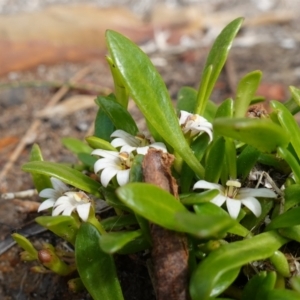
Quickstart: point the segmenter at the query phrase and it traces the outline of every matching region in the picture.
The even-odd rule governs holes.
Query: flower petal
[[[97,149],[91,152],[92,155],[96,155],[106,158],[112,159],[112,160],[117,157],[118,159],[119,152],[115,151],[112,151],[100,149]]]
[[[105,168],[102,172],[100,176],[100,180],[103,186],[106,187],[107,187],[108,184],[113,177],[117,174],[119,170],[115,168]]]
[[[181,125],[184,124],[189,116],[192,115],[192,114],[182,110],[180,112],[179,124]]]
[[[229,215],[234,219],[236,219],[238,217],[241,207],[241,201],[239,200],[232,199],[228,197],[227,196],[226,204]]]
[[[252,211],[255,216],[258,217],[262,214],[261,213],[262,210],[260,202],[255,198],[253,197],[248,197],[241,200],[240,200],[244,206],[245,205],[250,211]]]
[[[265,188],[254,189],[250,188],[241,188],[238,193],[237,197],[240,199],[242,199],[246,197],[257,197],[272,198],[276,198],[277,196],[275,192],[269,189]]]
[[[63,205],[60,205],[53,209],[52,214],[52,216],[56,216],[63,212],[66,208],[66,205],[62,204]]]
[[[130,145],[127,144],[123,146],[122,147],[120,150],[120,152],[127,152],[128,154],[132,152],[137,149],[139,148],[135,147],[134,147]]]
[[[218,195],[210,201],[212,203],[220,207],[221,206],[222,206],[224,202],[225,202],[227,198],[224,196],[220,194]]]
[[[63,210],[62,215],[68,216],[72,216],[71,215],[73,211],[76,207],[72,206],[69,206],[67,207]]]
[[[61,197],[57,199],[54,206],[56,207],[56,206],[64,204],[70,203],[70,198],[67,196],[61,196]]]
[[[45,210],[54,206],[55,200],[53,199],[48,199],[43,202],[41,204],[38,209],[38,213],[39,212],[43,210]]]
[[[129,177],[130,169],[126,169],[128,170],[123,170],[118,172],[117,175],[117,181],[120,186],[122,186],[128,183],[129,179]]]
[[[82,204],[77,207],[77,211],[79,216],[83,221],[87,221],[89,214],[91,203],[85,203],[83,204]]]
[[[42,198],[52,198],[56,199],[57,197],[56,198],[57,194],[57,191],[53,190],[55,189],[49,188],[45,188],[47,189],[42,189],[44,190],[40,191],[39,196]]]
[[[210,190],[215,189],[219,190],[222,194],[224,193],[224,189],[221,185],[213,183],[211,183],[207,181],[203,180],[198,180],[200,181],[197,181],[194,185],[193,189],[208,189]]]
[[[118,162],[120,161],[118,157],[118,161],[115,161],[109,160],[106,158],[102,158],[98,160],[97,160],[95,164],[94,165],[94,172],[97,173],[101,170],[107,168],[118,168]]]
[[[69,190],[68,186],[65,183],[58,179],[54,177],[52,177],[50,178],[53,188],[57,191],[58,191],[62,193]]]

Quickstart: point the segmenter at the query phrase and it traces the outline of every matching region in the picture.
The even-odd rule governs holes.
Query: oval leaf
[[[276,150],[278,146],[286,147],[289,142],[289,134],[283,129],[278,125],[267,119],[258,119],[242,118],[237,119],[219,118],[214,121],[214,129],[217,134],[229,137],[243,142],[254,147],[263,152],[271,152]]]
[[[197,174],[202,178],[204,174],[204,169],[197,160],[186,141],[182,132],[169,95],[164,82],[149,59],[146,54],[127,38],[116,32],[108,30],[106,36],[109,50],[113,60],[119,70],[125,85],[133,99],[147,120],[167,143],[173,147],[193,170]]]
[[[99,188],[101,187],[100,183],[93,180],[89,177],[74,169],[57,163],[36,161],[37,162],[33,162],[27,163],[22,166],[22,170],[32,173],[37,174],[42,174],[55,177],[68,184],[81,190],[95,195],[100,196],[99,192]]]
[[[115,265],[112,256],[102,251],[102,250],[99,244],[101,237],[97,229],[91,224],[87,223],[83,223],[80,228],[76,239],[75,250],[76,265],[81,279],[83,283],[94,300],[124,300],[120,285],[117,277]]]
[[[159,188],[153,185],[144,183],[130,183],[117,189],[116,192],[120,200],[127,206],[135,212],[140,215],[154,223],[166,228],[176,230],[180,230],[180,227],[178,223],[175,219],[175,214],[179,212],[186,212],[187,210],[175,197],[166,191]]]

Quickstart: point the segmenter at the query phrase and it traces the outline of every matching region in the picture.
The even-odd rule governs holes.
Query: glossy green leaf
[[[249,280],[244,289],[242,295],[242,300],[260,300],[257,298],[257,294],[259,293],[259,291],[264,284],[267,274],[266,270],[255,275]]]
[[[165,85],[161,77],[158,73],[148,57],[133,43],[125,37],[115,31],[107,30],[106,36],[108,47],[113,60],[119,70],[125,85],[133,99],[147,120],[155,129],[158,133],[168,144],[172,146],[193,170],[202,178],[204,174],[204,170],[195,157],[186,141],[182,132],[169,95]]]
[[[32,243],[25,237],[17,233],[13,233],[12,236],[12,237],[20,247],[26,251],[30,256],[33,259],[38,259],[38,254],[37,250],[33,247]]]
[[[51,231],[68,242],[74,245],[75,245],[76,236],[80,225],[80,222],[76,220],[72,217],[70,216],[66,216],[61,215],[57,216],[45,216],[37,217],[35,220],[37,223]]]
[[[196,157],[199,161],[201,161],[209,144],[209,136],[206,134],[202,134],[193,141],[190,146]],[[191,168],[184,162],[182,165],[181,174],[184,174],[184,176],[181,176],[180,182],[181,184],[181,192],[184,193],[189,192],[191,187],[192,181],[195,176],[195,174]]]
[[[187,210],[175,197],[168,192],[157,187],[153,185],[145,183],[130,183],[126,185],[121,187],[116,190],[117,195],[122,202],[131,209],[138,214],[149,220],[154,223],[166,228],[176,230],[179,226],[175,219],[175,214],[179,212],[186,212]]]
[[[231,98],[227,98],[229,99],[224,100],[219,106],[216,112],[215,119],[219,118],[228,117],[232,117],[233,115],[234,102],[233,101]]]
[[[206,239],[211,238],[218,239],[223,237],[229,230],[231,228],[236,224],[236,221],[230,218],[228,214],[219,215],[207,214],[195,214],[188,212],[178,212],[175,216],[175,220],[177,220],[180,231],[186,232],[191,234],[201,239]]]
[[[130,241],[126,244],[121,249],[117,251],[117,254],[124,255],[126,255],[136,253],[141,251],[145,251],[145,250],[150,248],[151,246],[151,245],[147,239],[142,235]]]
[[[297,292],[285,289],[279,290],[281,289],[275,289],[270,291],[269,291],[266,298],[264,299],[269,300],[298,300],[300,297],[300,293],[297,293]]]
[[[105,201],[106,199],[107,204],[115,208],[119,209],[123,211],[130,212],[134,212],[120,200],[119,199],[116,194],[114,190],[103,189],[102,192],[104,196]]]
[[[209,182],[216,183],[218,182],[220,177],[225,157],[225,140],[223,137],[219,137],[213,141],[208,150],[207,153],[205,165],[205,180]]]
[[[279,229],[278,232],[283,236],[287,238],[298,242],[299,244],[300,242],[300,225],[295,225],[297,226],[293,226]]]
[[[236,148],[235,144],[233,140],[229,138],[225,138],[225,161],[227,168],[227,175],[223,181],[225,185],[228,178],[235,179],[237,178],[237,159]]]
[[[142,234],[141,230],[136,230],[138,231],[126,231],[114,232],[108,233],[102,236],[100,240],[100,246],[102,250],[106,253],[110,253],[110,254],[114,253],[123,248],[126,244],[135,239],[142,236]]]
[[[300,111],[300,90],[293,86],[290,86],[289,89],[292,96],[290,100],[286,101],[284,104],[287,109],[294,115]]]
[[[192,275],[190,283],[190,290],[191,298],[194,300],[202,299],[203,300],[209,299],[216,283],[223,274],[231,270],[237,269],[250,262],[253,261],[265,259],[269,257],[280,247],[288,241],[276,233],[272,231],[272,232],[263,233],[255,236],[255,237],[241,241],[231,243],[223,246],[209,254],[207,258],[201,262],[196,270]],[[226,283],[229,287],[230,282]],[[223,292],[219,289],[219,293]]]
[[[209,190],[199,193],[193,193],[185,195],[180,195],[180,199],[182,204],[187,205],[193,205],[197,204],[211,201],[214,198],[219,194],[219,191],[217,190]]]
[[[88,153],[89,155],[93,149],[84,142],[78,139],[72,138],[63,138],[62,141],[63,145],[68,149],[75,154],[84,153]]]
[[[276,155],[267,153],[260,153],[258,158],[257,162],[264,165],[270,166],[279,171],[285,174],[287,174],[291,173],[291,169],[287,163],[287,162],[280,158]]]
[[[112,133],[115,129],[114,125],[103,109],[99,107],[96,117],[95,122],[94,129],[94,133],[95,137],[96,137],[109,142],[111,140],[110,137]]]
[[[300,293],[300,276],[298,275],[296,276],[295,276],[290,279],[290,283],[292,287],[296,292]]]
[[[260,153],[257,149],[249,145],[247,145],[242,151],[238,157],[237,160],[237,176],[242,179],[245,180],[254,166],[255,165]]]
[[[107,56],[106,59],[109,65],[110,69],[114,82],[114,88],[117,101],[119,103],[125,108],[128,106],[129,94],[125,86],[122,78],[119,71],[111,58]]]
[[[193,88],[189,87],[182,87],[179,91],[178,95],[177,96],[177,109],[178,111],[183,110],[192,113],[194,112],[196,106],[197,96],[197,90]],[[217,110],[217,107],[215,103],[211,101],[208,101],[207,104],[206,108],[203,114],[203,117],[207,119],[208,121],[212,121],[213,120]]]
[[[132,135],[136,135],[138,133],[138,129],[136,124],[129,112],[120,104],[110,97],[106,97],[98,96],[96,100],[95,99],[96,104],[100,106],[105,112],[109,118],[110,118],[116,129],[120,129]]]
[[[282,127],[288,132],[289,132],[290,138],[291,143],[294,149],[297,154],[298,158],[300,158],[300,131],[298,123],[296,121],[293,116],[287,108],[281,103],[277,101],[271,101],[271,106],[275,111],[277,113],[277,117]]]
[[[210,96],[214,86],[225,63],[230,49],[233,41],[243,22],[243,18],[237,18],[227,25],[218,36],[215,41],[209,53],[208,57],[206,61],[202,75],[201,82],[197,98],[197,103],[195,113],[202,115],[206,106],[207,101]],[[207,71],[211,68],[211,72]]]
[[[130,169],[129,180],[129,182],[142,182],[143,180],[142,162],[143,162],[144,157],[145,156],[140,154],[135,156]]]
[[[86,137],[86,140],[89,145],[94,149],[100,149],[112,151],[117,151],[117,149],[113,147],[110,143],[110,142],[104,140],[95,136],[88,136],[90,137]]]
[[[66,166],[57,163],[49,162],[42,162],[39,161],[27,163],[22,166],[22,170],[32,173],[37,174],[41,174],[55,177],[68,184],[79,189],[92,194],[100,196],[99,192],[100,184],[89,177],[76,170]]]
[[[297,207],[290,210],[283,213],[284,214],[279,215],[273,219],[272,220],[270,224],[266,227],[266,230],[271,230],[276,229],[289,227],[297,225],[300,225],[300,220],[299,216],[300,212],[300,207]]]
[[[254,71],[245,75],[240,81],[237,88],[236,98],[234,104],[234,108],[235,112],[234,114],[236,118],[241,118],[245,117],[246,113],[259,85],[262,75],[261,71]]]
[[[137,224],[137,220],[134,214],[126,214],[126,215],[122,215],[105,218],[106,219],[101,220],[101,223],[104,229],[109,232],[110,231],[120,230],[122,228],[127,227],[125,226],[135,225]]]
[[[285,198],[284,205],[284,210],[286,211],[293,207],[294,206],[299,204],[300,202],[300,196],[299,198],[300,192],[300,184],[293,184],[285,188],[284,193],[284,200]]]
[[[99,159],[94,156],[91,156],[91,154],[83,153],[78,153],[78,158],[84,165],[88,167],[92,170],[93,170],[95,162]]]
[[[214,121],[214,130],[217,134],[232,138],[237,140],[248,144],[254,147],[263,152],[271,152],[276,150],[278,146],[286,147],[288,144],[290,138],[286,131],[268,119],[263,119],[237,118],[232,119],[224,118],[219,118]]]
[[[143,234],[144,239],[151,245],[152,244],[152,240],[150,230],[149,221],[143,217],[138,214],[135,214],[136,220],[137,220]]]
[[[293,154],[287,149],[283,147],[278,147],[277,150],[278,155],[286,161],[292,170],[295,178],[296,183],[300,183],[300,166],[297,160]]]
[[[193,206],[196,213],[201,219],[203,218],[205,219],[208,215],[210,219],[213,215],[214,216],[218,219],[219,217],[224,218],[228,218],[229,216],[227,212],[225,210],[218,206],[212,203],[207,202],[205,203],[201,203]],[[249,234],[249,230],[237,222],[235,222],[231,227],[227,229],[227,232],[237,235],[245,237]]]
[[[75,255],[77,268],[81,279],[83,283],[94,300],[124,300],[121,289],[117,276],[115,265],[112,256],[102,251],[99,242],[101,237],[97,229],[92,225],[88,223],[83,223],[78,232],[75,247]]]
[[[274,289],[276,281],[276,273],[274,272],[268,272],[263,280],[263,282],[260,286],[256,294],[256,298],[257,300],[261,299],[265,299],[267,294]]]
[[[276,250],[273,255],[269,258],[271,263],[279,274],[284,277],[289,277],[291,276],[290,271],[289,264],[285,255],[281,251],[277,250]]]
[[[31,175],[34,183],[34,185],[38,192],[46,188],[52,188],[52,183],[51,185],[50,177],[46,175],[32,173]],[[36,144],[34,144],[31,150],[30,155],[29,161],[31,162],[38,161],[43,161],[43,157],[40,149],[38,145]]]

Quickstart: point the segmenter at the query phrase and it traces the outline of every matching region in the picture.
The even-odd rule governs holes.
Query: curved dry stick
[[[185,300],[189,299],[188,290],[188,254],[187,239],[185,235],[180,233],[165,229],[155,224],[150,224],[150,230],[153,244],[152,255],[156,293],[158,300]],[[153,184],[165,190],[178,197],[178,187],[176,182],[171,173],[171,166],[174,160],[174,156],[155,149],[150,149],[143,159],[143,173],[145,182]],[[157,201],[163,201],[163,199],[157,199]]]

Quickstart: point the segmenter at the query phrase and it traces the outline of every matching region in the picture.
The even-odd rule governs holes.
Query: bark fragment
[[[150,224],[150,230],[153,244],[152,257],[156,287],[157,300],[185,300],[189,299],[188,290],[188,253],[187,240],[186,235],[165,229],[155,224]],[[176,181],[172,176],[171,171],[171,166],[174,160],[174,156],[155,149],[150,149],[143,159],[143,174],[145,182],[153,184],[171,193],[176,197],[178,197],[178,187]],[[157,201],[163,201],[163,199],[157,199]]]

